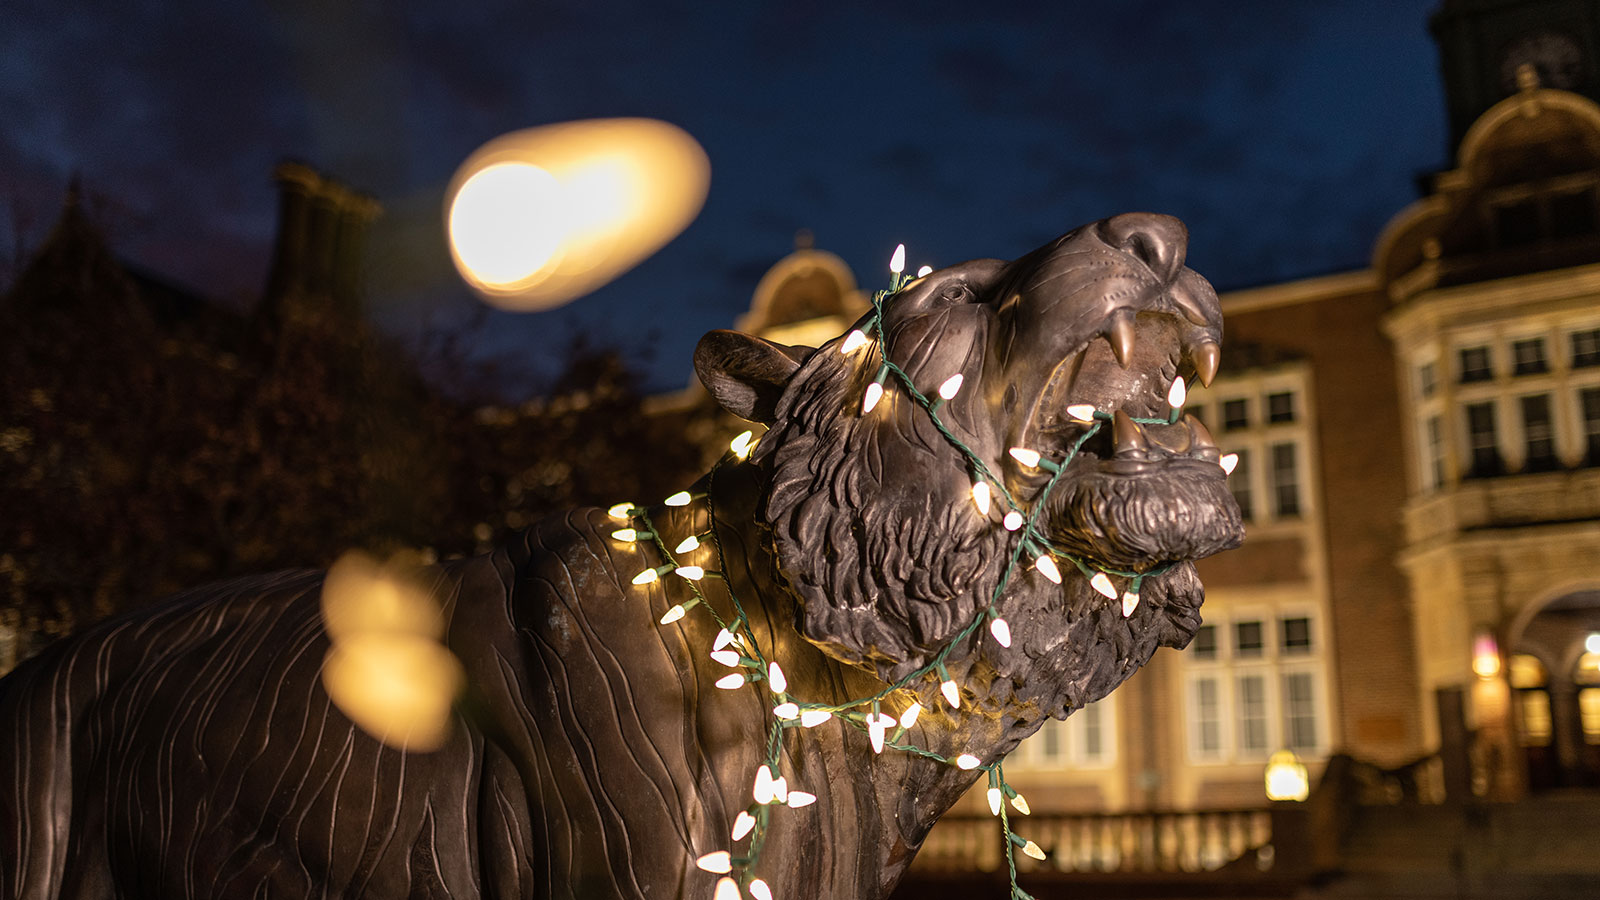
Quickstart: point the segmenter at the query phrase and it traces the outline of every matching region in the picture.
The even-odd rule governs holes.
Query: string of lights
[[[1114,415],[1087,404],[1068,406],[1068,415],[1087,427],[1059,460],[1051,460],[1032,448],[1012,447],[1008,454],[1021,465],[1051,474],[1031,504],[1024,508],[978,454],[952,432],[939,415],[940,406],[958,396],[964,377],[958,372],[942,381],[932,399],[919,390],[908,373],[891,360],[884,326],[885,304],[915,279],[903,275],[905,247],[900,244],[891,260],[891,287],[873,295],[871,316],[839,344],[839,352],[848,355],[875,344],[876,375],[863,392],[860,414],[869,416],[892,386],[920,406],[938,432],[960,453],[972,481],[971,498],[978,512],[987,519],[997,498],[1005,506],[1000,525],[1018,537],[986,608],[940,648],[926,664],[873,694],[836,704],[809,702],[791,695],[781,665],[765,653],[725,572],[711,487],[722,464],[747,458],[757,442],[751,431],[740,434],[710,473],[706,493],[679,492],[663,502],[670,507],[703,502],[707,511],[707,532],[687,537],[671,549],[644,507],[622,502],[608,510],[613,517],[631,523],[611,534],[617,541],[652,544],[663,563],[640,571],[632,583],[646,586],[674,573],[688,584],[691,599],[672,605],[658,620],[663,627],[682,619],[692,609],[703,608],[720,627],[709,656],[732,671],[715,684],[730,691],[750,686],[766,692],[771,714],[764,756],[752,779],[752,804],[736,816],[730,836],[734,843],[750,839],[742,856],[726,850],[706,854],[695,860],[700,869],[724,876],[717,881],[714,900],[740,900],[742,890],[755,900],[772,900],[771,889],[757,872],[774,806],[800,809],[816,801],[816,796],[789,784],[780,767],[784,735],[816,727],[835,718],[865,734],[875,754],[891,749],[962,769],[986,773],[989,810],[999,819],[1007,859],[1012,900],[1034,900],[1017,884],[1015,850],[1043,861],[1044,850],[1012,829],[1005,802],[1023,816],[1030,812],[1027,800],[1005,780],[1001,758],[986,762],[967,752],[951,757],[902,740],[923,709],[915,699],[896,716],[884,711],[885,701],[914,682],[932,675],[952,710],[960,709],[960,689],[945,666],[950,654],[987,621],[991,637],[1003,648],[1011,645],[1010,627],[1000,612],[1000,601],[1024,555],[1031,556],[1033,569],[1055,584],[1063,582],[1057,559],[1069,561],[1108,601],[1120,599],[1112,576],[1128,581],[1120,595],[1122,616],[1129,617],[1137,608],[1142,580],[1167,572],[1176,562],[1142,572],[1121,570],[1092,563],[1057,546],[1042,531],[1036,521],[1054,487],[1085,445]],[[1186,397],[1185,381],[1176,377],[1166,398],[1171,409],[1166,418],[1132,418],[1136,424],[1171,425],[1179,420]],[[701,587],[707,579],[720,579],[733,611],[729,618],[709,601]],[[719,569],[680,564],[678,557],[710,542]],[[1237,458],[1222,458],[1221,467],[1230,471]]]

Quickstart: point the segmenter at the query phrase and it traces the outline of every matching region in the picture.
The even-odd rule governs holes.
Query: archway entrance
[[[1537,791],[1563,787],[1600,787],[1600,590],[1569,593],[1545,605],[1525,623],[1511,643],[1507,674],[1513,694],[1513,727],[1523,751],[1529,790]]]

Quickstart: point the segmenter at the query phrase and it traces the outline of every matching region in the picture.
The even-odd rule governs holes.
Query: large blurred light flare
[[[490,303],[509,310],[526,311],[553,308],[600,287],[637,264],[686,228],[702,207],[709,184],[709,162],[698,142],[674,125],[651,119],[607,119],[570,122],[517,131],[494,139],[472,154],[457,171],[446,195],[446,220],[452,256],[462,277]]]
[[[334,564],[325,579],[322,594],[323,623],[331,644],[322,669],[323,685],[332,701],[352,722],[383,743],[402,749],[424,752],[438,749],[450,735],[453,705],[465,682],[462,665],[441,641],[445,631],[445,615],[427,591],[404,576],[402,566],[382,564],[360,553],[350,553]]]

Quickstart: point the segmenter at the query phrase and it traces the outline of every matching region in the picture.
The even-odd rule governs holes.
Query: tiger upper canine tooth
[[[1113,412],[1113,433],[1116,456],[1147,456],[1150,450],[1149,442],[1141,427],[1129,414],[1120,409]]]
[[[1114,354],[1122,368],[1127,369],[1131,362],[1135,347],[1135,324],[1132,310],[1122,309],[1112,314],[1106,335]]]
[[[1220,362],[1220,349],[1218,345],[1210,341],[1203,341],[1192,349],[1191,356],[1197,375],[1203,386],[1209,387],[1218,370]]]

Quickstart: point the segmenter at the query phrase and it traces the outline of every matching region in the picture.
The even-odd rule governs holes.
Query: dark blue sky
[[[1224,288],[1360,267],[1383,223],[1414,197],[1414,175],[1446,164],[1443,99],[1426,19],[1437,0],[1140,2],[1001,4],[870,3],[830,10],[767,2],[629,3],[496,0],[481,3],[174,0],[67,6],[35,0],[9,0],[0,10],[0,253],[43,236],[73,171],[98,195],[118,251],[218,298],[248,298],[261,287],[276,207],[268,172],[281,157],[301,158],[379,197],[388,211],[373,233],[371,293],[378,317],[403,338],[428,323],[461,323],[473,304],[450,268],[441,233],[441,192],[457,164],[484,140],[514,129],[579,118],[644,115],[677,123],[704,144],[714,168],[707,206],[687,232],[619,281],[558,311],[533,315],[492,314],[472,335],[472,346],[547,371],[568,335],[581,329],[633,353],[651,348],[654,387],[681,386],[694,340],[742,312],[760,275],[806,227],[874,288],[896,242],[908,244],[911,266],[1019,254],[1083,221],[1137,208],[1173,213],[1191,225],[1190,263]]]

